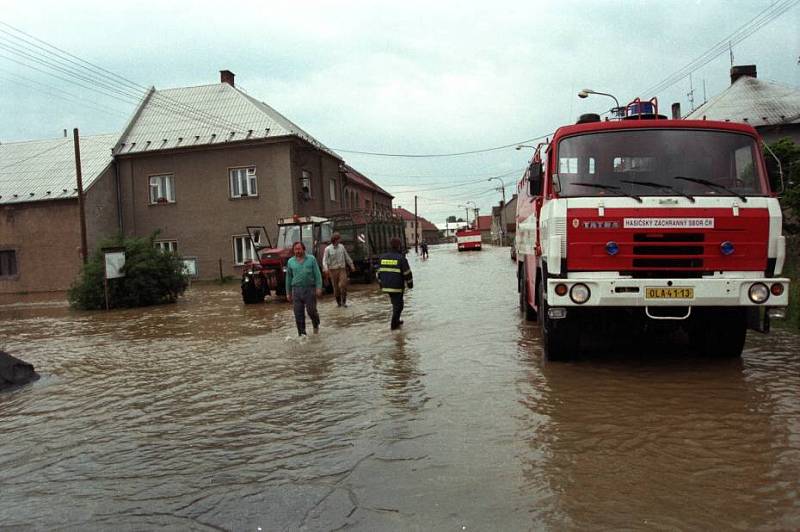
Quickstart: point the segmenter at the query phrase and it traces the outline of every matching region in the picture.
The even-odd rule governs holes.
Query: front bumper
[[[600,278],[582,274],[577,274],[566,279],[547,279],[547,302],[552,307],[633,307],[676,306],[782,307],[788,306],[789,278],[768,278],[752,277],[744,278],[656,279]],[[763,283],[768,289],[777,282],[783,285],[782,294],[777,296],[771,293],[764,303],[757,304],[750,300],[748,293],[751,286],[756,283]],[[674,297],[668,298],[657,298],[647,297],[648,288],[691,289],[693,297],[689,298]],[[578,304],[572,301],[569,288],[579,283],[586,285],[590,291],[590,297],[584,304]],[[556,287],[559,283],[567,285],[567,293],[562,296],[556,295]],[[670,290],[674,293],[685,294],[686,290]]]

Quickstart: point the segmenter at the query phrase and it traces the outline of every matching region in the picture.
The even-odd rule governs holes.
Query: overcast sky
[[[509,148],[460,157],[400,158],[354,154],[351,150],[409,155],[455,153],[509,145],[547,134],[585,112],[606,112],[614,101],[598,95],[582,101],[575,96],[582,87],[612,93],[621,101],[657,96],[666,115],[672,102],[680,102],[684,112],[690,111],[688,76],[654,94],[641,93],[677,73],[770,7],[783,13],[733,46],[734,64],[757,64],[759,78],[800,87],[800,6],[798,0],[646,1],[381,2],[377,1],[307,2],[128,2],[89,1],[57,2],[0,0],[0,21],[140,85],[160,89],[218,83],[221,68],[235,72],[237,87],[270,104],[394,195],[396,204],[413,211],[414,195],[419,195],[419,213],[438,224],[450,214],[465,216],[465,202],[474,201],[485,215],[500,200],[499,181],[486,179],[500,175],[509,198],[533,150]],[[65,128],[79,127],[82,134],[120,132],[136,106],[132,98],[114,99],[36,70],[52,70],[9,51],[9,28],[0,24],[0,142],[58,137]],[[730,57],[728,50],[692,72],[695,107],[729,86]]]

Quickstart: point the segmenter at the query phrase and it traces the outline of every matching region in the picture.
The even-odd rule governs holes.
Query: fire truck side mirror
[[[529,196],[536,196],[541,194],[542,186],[542,171],[543,169],[541,161],[530,163],[529,182]]]
[[[784,177],[783,176],[781,161],[769,146],[766,143],[764,146],[769,155],[765,159],[768,177],[772,191],[779,195],[783,194],[785,191]]]

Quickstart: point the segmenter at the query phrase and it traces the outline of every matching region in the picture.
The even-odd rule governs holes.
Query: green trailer
[[[353,211],[330,216],[329,220],[333,222],[333,230],[341,235],[342,241],[354,263],[355,271],[351,273],[351,278],[367,282],[373,282],[377,270],[379,257],[390,250],[390,242],[392,238],[399,238],[405,246],[405,222],[399,217],[387,214],[375,214],[364,211]]]

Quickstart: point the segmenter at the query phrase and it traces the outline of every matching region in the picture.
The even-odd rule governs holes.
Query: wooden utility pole
[[[415,199],[414,222],[414,235],[415,253],[419,254],[418,245],[418,238],[419,232],[418,225],[417,202],[417,197],[415,194]]]
[[[80,156],[79,135],[79,129],[74,127],[73,131],[76,172],[78,195],[78,201],[80,222],[81,242],[81,254],[83,263],[86,264],[88,260],[88,251],[84,199]]]

